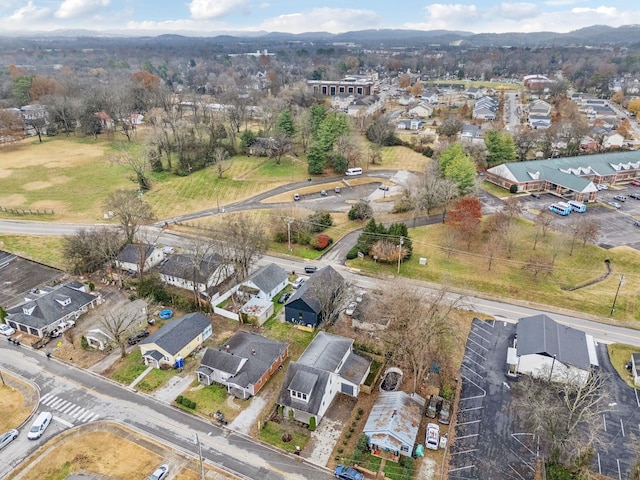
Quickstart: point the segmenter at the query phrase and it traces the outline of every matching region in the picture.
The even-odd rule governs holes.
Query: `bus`
[[[549,210],[557,214],[564,216],[566,216],[570,214],[572,210],[571,206],[563,202],[558,202],[560,203],[550,205]]]
[[[363,169],[358,167],[359,168],[349,168],[345,173],[345,175],[349,176],[360,175],[363,173]]]
[[[586,212],[586,205],[583,203],[573,200],[571,200],[567,203],[571,206],[572,210],[581,213]]]

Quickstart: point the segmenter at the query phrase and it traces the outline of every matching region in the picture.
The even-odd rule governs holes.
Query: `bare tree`
[[[526,161],[528,155],[538,142],[538,133],[527,128],[520,128],[513,134],[513,139],[518,161]]]
[[[222,251],[222,256],[228,263],[237,281],[241,282],[248,278],[249,274],[251,268],[263,254],[266,250],[268,242],[264,223],[260,220],[243,214],[231,218],[224,226],[223,230],[212,233],[219,249]]]
[[[103,315],[99,320],[99,324],[103,327],[108,335],[120,350],[121,358],[126,358],[126,349],[129,332],[132,330],[139,318],[134,312],[125,308],[110,310]]]
[[[151,206],[140,198],[138,192],[124,189],[119,189],[109,195],[105,201],[104,206],[107,210],[114,213],[118,220],[128,242],[133,243],[141,225],[142,225],[155,219]]]
[[[310,294],[318,303],[320,308],[319,315],[325,325],[332,325],[340,312],[340,307],[348,300],[351,290],[350,285],[336,270],[331,267],[327,267],[314,275],[322,275],[321,282],[315,282],[313,290]]]
[[[221,147],[216,147],[213,152],[213,155],[216,167],[218,179],[222,179],[225,173],[230,167],[228,164],[227,160],[229,156],[228,152],[225,148]]]
[[[148,177],[148,173],[150,170],[150,157],[147,155],[138,155],[132,152],[128,145],[116,144],[114,153],[110,157],[110,161],[114,164],[125,166],[132,175],[128,178],[136,184],[140,190],[149,190],[151,187],[151,183]]]
[[[286,153],[290,151],[292,142],[290,137],[283,133],[277,133],[274,137],[270,138],[268,150],[268,154],[270,158],[275,159],[276,166],[281,164],[281,159]]]
[[[580,463],[580,459],[588,458],[589,454],[599,443],[602,414],[609,410],[610,395],[606,386],[606,374],[600,370],[593,370],[586,380],[568,370],[559,377],[554,373],[554,379],[559,381],[550,382],[542,379],[548,377],[543,374],[540,379],[525,375],[514,387],[515,410],[521,412],[521,419],[531,432],[539,436],[541,452],[549,461],[573,466]]]
[[[455,300],[450,300],[447,290],[443,289],[430,293],[402,283],[387,293],[385,301],[381,303],[379,315],[390,320],[384,342],[388,353],[394,362],[411,370],[414,378],[413,390],[416,391],[434,364],[445,365],[456,339],[456,325],[449,319],[453,310],[460,307],[463,301],[460,296]]]
[[[535,280],[540,274],[547,275],[551,274],[553,271],[553,264],[552,259],[542,253],[537,255],[533,255],[529,257],[523,266],[522,270],[530,272],[533,276]]]
[[[64,238],[63,243],[63,255],[72,272],[78,274],[95,272],[106,265],[110,265],[116,258],[125,241],[124,237],[119,230],[113,228],[103,227],[94,230],[88,229],[82,229],[75,234]]]
[[[579,217],[570,222],[571,236],[571,242],[569,255],[572,256],[575,244],[578,239],[583,240],[583,247],[587,241],[591,241],[597,239],[599,234],[600,224],[597,220],[591,219],[587,217]]]

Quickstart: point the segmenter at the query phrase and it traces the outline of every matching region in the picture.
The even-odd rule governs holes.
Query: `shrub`
[[[345,438],[349,439],[350,437],[351,439],[352,434],[349,432],[348,431],[345,435]]]
[[[344,450],[343,448],[339,448],[337,451],[337,453],[341,454],[345,451]]]
[[[513,184],[512,184],[509,189],[509,191],[512,195],[513,194],[517,193],[517,189],[518,189],[517,185]]]
[[[333,220],[330,213],[325,211],[319,211],[311,214],[307,217],[307,221],[312,224],[309,228],[311,232],[316,233],[321,232],[325,230],[329,227],[333,225]]]
[[[89,282],[88,287],[89,285],[89,290],[93,292],[95,290],[95,286],[94,282]]]
[[[309,428],[308,426],[309,431],[315,431],[316,429],[316,420],[315,416],[311,416],[309,423]]]
[[[182,395],[178,395],[176,398],[176,403],[181,404],[182,404],[183,400],[184,397]]]
[[[371,206],[367,203],[363,201],[359,201],[351,207],[348,213],[348,218],[351,220],[364,220],[369,219],[373,217],[373,211]]]
[[[362,407],[359,407],[357,411],[357,414],[361,416],[363,415],[364,411]]]
[[[360,453],[363,454],[367,452],[369,447],[369,440],[367,435],[363,433],[358,438],[356,446],[356,450]]]
[[[359,250],[357,245],[356,245],[349,250],[346,255],[346,259],[349,260],[357,258]]]
[[[81,347],[86,350],[88,350],[90,349],[88,341],[86,337],[84,336],[82,336],[81,339]]]
[[[331,240],[329,236],[325,234],[318,234],[316,238],[316,243],[315,248],[318,250],[323,250],[329,246],[331,242]]]

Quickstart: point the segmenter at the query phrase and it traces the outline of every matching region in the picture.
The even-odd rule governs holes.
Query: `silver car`
[[[17,429],[12,429],[7,432],[0,435],[0,450],[1,450],[14,440],[16,439],[19,433]]]
[[[167,475],[169,470],[169,466],[165,464],[161,465],[149,476],[147,480],[160,480],[165,479]]]

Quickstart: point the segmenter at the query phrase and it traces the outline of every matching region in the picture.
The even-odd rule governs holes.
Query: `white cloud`
[[[27,21],[35,21],[43,19],[50,16],[51,10],[45,7],[39,7],[35,6],[31,0],[26,5],[14,11],[7,19],[9,22],[13,22],[20,23]]]
[[[55,17],[62,19],[68,19],[83,16],[97,11],[104,7],[109,6],[110,0],[64,0],[57,11],[55,13]]]
[[[222,17],[243,6],[246,0],[192,0],[188,5],[192,18],[197,19],[213,19]]]
[[[259,7],[262,8],[266,8],[270,7],[270,4],[267,2],[264,2],[260,3]]]
[[[333,33],[382,27],[383,19],[375,12],[371,10],[322,8],[316,8],[309,11],[278,16],[265,20],[258,27],[249,29],[293,33],[313,32],[324,31]]]
[[[423,21],[405,23],[401,28],[427,30],[441,29],[469,31],[476,33],[535,32],[544,31],[567,32],[596,24],[605,24],[615,27],[631,24],[640,24],[640,11],[636,10],[621,11],[613,7],[586,8],[582,7],[568,7],[564,10],[544,11],[534,3],[509,3],[505,2],[493,8],[481,9],[474,5],[450,4],[433,4],[425,7],[426,16]]]
[[[505,18],[513,20],[517,20],[531,18],[539,14],[539,9],[537,5],[529,3],[503,3],[499,6],[498,13],[499,15]]]

